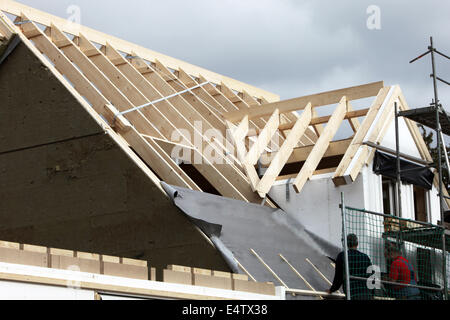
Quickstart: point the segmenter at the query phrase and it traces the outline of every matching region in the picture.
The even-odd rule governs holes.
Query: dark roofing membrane
[[[326,291],[330,286],[305,259],[309,259],[331,282],[334,276],[334,270],[330,258],[334,259],[341,249],[316,236],[288,215],[285,211],[205,193],[168,185],[163,182],[162,186],[180,209],[210,238],[234,272],[244,274],[233,258],[237,259],[258,282],[274,282],[276,286],[283,286],[258,259],[251,251],[252,248],[289,288],[293,289],[312,290],[304,282],[278,254],[282,254],[309,283],[316,291]]]

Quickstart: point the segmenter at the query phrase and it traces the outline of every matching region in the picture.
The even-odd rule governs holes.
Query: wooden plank
[[[172,112],[168,116],[177,128],[188,128],[192,132],[191,137],[199,136],[203,137],[202,141],[198,141],[201,145],[203,152],[198,154],[203,164],[199,164],[195,160],[193,165],[222,195],[240,200],[256,203],[260,203],[260,197],[252,190],[250,182],[245,174],[238,168],[234,164],[234,160],[216,145],[209,142],[207,138],[203,136],[203,132],[209,130],[215,130],[210,124],[202,118],[201,114],[181,96],[176,96],[167,103],[168,108],[162,109],[161,107],[161,112]],[[162,78],[158,72],[154,72],[144,76],[161,95],[168,96],[177,92]],[[206,150],[215,151],[220,164],[211,163],[205,155]],[[202,129],[194,126],[195,122],[202,124]],[[135,57],[133,60],[140,59]]]
[[[182,97],[194,107],[203,118],[211,124],[211,126],[220,131],[223,136],[225,136],[226,127],[223,119],[218,115],[216,111],[205,103],[203,101],[197,94],[202,95],[204,90],[201,86],[198,88],[191,91],[193,92],[187,92],[181,95]],[[156,72],[160,72],[160,75],[167,74],[169,73],[172,77],[173,81],[168,82],[176,92],[179,92],[187,89],[188,87],[182,82],[163,65],[157,60],[155,62]]]
[[[233,128],[233,124],[229,122],[227,122],[228,127],[231,132],[237,151],[238,159],[244,164],[247,152],[245,148],[244,140],[248,133],[249,129],[249,125],[248,116],[244,117],[244,118],[236,129]]]
[[[279,255],[288,265],[291,269],[299,278],[303,280],[303,281],[313,292],[317,292],[311,285],[297,270],[282,254],[279,254]],[[325,299],[321,296],[318,297],[322,300]]]
[[[60,49],[83,73],[108,100],[120,111],[122,111],[136,107],[105,75],[90,59],[86,57],[82,51],[71,41],[54,24],[51,28],[47,28],[46,33],[50,35],[52,42],[61,42],[63,38],[64,38],[70,41],[70,44]],[[139,112],[127,114],[126,116],[140,132],[149,135],[155,135],[155,131],[150,121]],[[77,89],[78,87],[76,81],[74,84]],[[28,23],[23,26],[28,26],[31,24]]]
[[[244,89],[243,92],[239,94],[239,97],[250,107],[260,106],[260,103],[253,97],[247,92]],[[296,117],[292,114],[282,114],[280,117],[280,123],[284,123],[282,121],[285,123],[295,123],[298,118]],[[282,145],[286,138],[286,136],[283,131],[276,132],[280,139],[279,143],[273,144],[276,145]],[[265,121],[266,122],[270,119],[267,117],[265,117],[261,119]],[[293,116],[289,118],[289,115]]]
[[[255,167],[250,164],[246,161],[247,152],[245,146],[244,140],[248,133],[249,126],[248,118],[244,117],[239,126],[235,130],[233,124],[227,121],[228,127],[232,134],[232,138],[236,147],[238,158],[242,165],[245,173],[250,183],[251,187],[254,192],[257,190],[257,186],[260,180]]]
[[[209,93],[204,87],[201,87],[193,90],[194,93],[206,103],[211,106],[212,111],[216,113],[220,118],[223,112],[226,112],[226,109],[212,97]],[[190,88],[199,84],[181,68],[178,71],[178,78],[185,86]]]
[[[61,54],[61,53],[43,33],[41,32],[40,36],[33,39],[33,41],[37,49],[45,54],[55,66],[55,67],[61,74],[66,76],[76,87],[77,91],[87,99],[95,110],[101,115],[104,111],[103,106],[109,103],[109,102],[99,91],[95,89],[87,78],[82,74],[78,70],[71,62],[68,58]],[[38,28],[32,23],[27,23],[20,26],[21,30],[35,30]],[[22,16],[23,20],[28,20],[27,16]]]
[[[328,168],[317,170],[313,173],[313,176],[323,175],[326,174],[333,173],[336,171],[337,167]],[[299,175],[297,174],[292,174],[288,175],[280,176],[275,180],[279,181],[288,180],[293,180]]]
[[[370,134],[367,138],[367,140],[372,142],[379,143],[383,140],[384,136],[393,120],[395,115],[394,110],[394,104],[396,100],[398,100],[398,92],[399,87],[396,86],[391,96],[385,103],[384,110],[379,111],[378,119],[376,119],[376,123],[374,123],[374,127],[371,129]],[[361,153],[357,161],[353,165],[350,169],[350,171],[346,173],[349,177],[352,182],[355,181],[361,170],[363,166],[374,152],[374,150],[370,150],[369,146],[363,145],[361,148]]]
[[[245,90],[243,90],[240,94],[241,99],[249,105],[249,107],[253,107],[258,106],[260,105],[257,100],[253,97]]]
[[[14,31],[9,25],[5,19],[7,19],[4,15],[0,16],[0,32],[3,37],[9,39],[14,33]]]
[[[170,184],[194,190],[201,191],[201,190],[189,176],[185,173],[161,147],[151,139],[145,140],[129,122],[124,122],[120,117],[116,120],[118,123],[118,131],[130,145],[137,154],[166,182]],[[105,107],[110,114],[110,116],[114,116],[115,112],[112,106],[109,105]]]
[[[110,119],[114,118],[115,113],[111,110],[100,108],[100,105],[106,106],[110,104],[91,84],[88,80],[81,75],[75,66],[57,50],[56,46],[52,45],[50,41],[42,33],[39,38],[35,38],[34,41],[41,50],[46,52],[46,53],[59,69],[81,90],[82,94],[84,91],[86,97],[92,99],[99,113]],[[156,161],[156,158],[161,158],[161,156],[152,150],[147,151],[149,152],[153,151],[151,161],[147,163],[157,167],[157,172],[163,177],[172,181],[178,185],[190,188],[191,186],[178,177],[174,179],[175,175],[172,173],[173,169],[167,163]],[[134,139],[127,142],[137,150],[142,149],[136,143],[137,140]],[[36,29],[37,28],[30,23],[22,25],[30,29],[32,28]],[[60,37],[62,34],[55,33],[58,29],[54,29],[53,33],[55,37]],[[124,124],[123,132],[125,132],[129,129],[129,125]],[[162,172],[169,173],[166,177]],[[141,143],[145,142],[142,138]],[[119,124],[117,128],[121,128]]]
[[[240,110],[245,110],[250,108],[250,106],[237,95],[229,88],[223,82],[218,88],[223,95],[230,101]],[[284,138],[281,133],[277,131],[271,140],[273,148],[278,149],[280,145],[284,142]],[[252,121],[255,125],[255,129],[261,132],[262,130],[270,119],[270,117],[266,117],[261,119],[253,119]]]
[[[129,99],[133,106],[139,106],[150,102],[127,78],[114,64],[83,35],[79,34],[80,35],[73,40],[78,44],[80,51],[84,53],[87,58],[104,74],[119,91]],[[155,113],[150,111],[150,108],[144,108],[136,112],[146,119],[146,123],[149,124],[148,129],[152,134],[146,133],[154,137],[163,139],[164,137],[160,130],[163,124],[157,121],[151,121],[148,119],[162,120],[160,116],[155,119]],[[56,28],[53,29],[53,37],[66,37]],[[83,63],[82,59],[79,63]],[[155,122],[157,126],[153,125]]]
[[[348,120],[351,127],[354,133],[358,132],[359,128],[360,128],[360,124],[359,120],[355,117],[350,117]],[[354,112],[354,110],[349,100],[347,103],[347,114],[351,112],[355,113]]]
[[[86,35],[90,41],[104,45],[108,42],[119,50],[130,54],[134,52],[145,60],[152,61],[158,60],[168,67],[176,70],[181,68],[190,74],[196,77],[203,75],[210,81],[217,84],[225,83],[234,90],[241,91],[246,90],[255,96],[263,96],[271,102],[279,100],[279,96],[267,91],[231,78],[168,56],[118,38],[75,23],[68,23],[67,20],[10,0],[0,0],[0,9],[17,16],[20,16],[22,12],[27,14],[32,20],[46,26],[51,26],[51,22],[60,26],[62,31],[76,36],[80,32]]]
[[[228,160],[222,152],[217,147],[210,143],[203,136],[203,132],[199,132],[197,128],[195,128],[193,124],[196,120],[203,124],[205,130],[213,128],[207,121],[203,122],[197,111],[183,98],[179,96],[170,100],[155,104],[154,109],[157,109],[171,123],[174,128],[182,128],[189,131],[191,137],[186,137],[182,134],[185,143],[189,143],[193,146],[192,142],[194,137],[197,136],[203,141],[199,141],[203,150],[215,150],[223,164],[216,165],[210,162],[204,154],[197,151],[194,152],[193,166],[224,196],[240,200],[258,203],[260,202],[258,195],[253,192],[247,178],[239,169],[232,165],[232,161]],[[144,80],[142,74],[139,74],[140,79],[134,81],[142,83],[146,86],[142,91],[144,95],[154,100],[176,93],[157,72],[153,72],[145,74]],[[112,46],[106,45],[104,50],[108,58],[119,58],[115,54],[117,51]],[[129,73],[133,72],[129,69],[133,67],[136,74],[140,72],[127,62],[117,67],[124,73],[125,67]],[[133,77],[138,76],[134,73]],[[135,61],[139,59],[136,56]]]
[[[384,87],[384,83],[382,81],[373,83],[347,88],[315,94],[273,103],[267,104],[260,107],[254,107],[248,110],[243,110],[224,114],[225,119],[234,122],[242,118],[246,115],[249,115],[249,119],[260,118],[272,114],[278,108],[281,114],[303,109],[310,101],[314,107],[324,106],[340,102],[341,96],[347,96],[349,101],[365,98],[377,95],[380,89]]]
[[[345,140],[332,141],[324,156],[324,158],[337,156],[344,155],[351,144],[352,139],[343,139]],[[306,161],[308,156],[312,151],[315,145],[309,145],[307,146],[294,148],[293,152],[286,163],[287,164],[297,163]],[[261,161],[263,164],[263,168],[265,163],[270,163],[269,159],[273,159],[276,156],[277,152],[272,153],[268,153],[262,156]]]
[[[285,165],[301,137],[304,133],[308,127],[311,120],[312,115],[311,104],[308,104],[301,116],[297,121],[297,122],[279,151],[274,158],[257,187],[258,192],[263,194],[267,194],[270,190],[273,184]]]
[[[65,56],[61,54],[51,42],[43,35],[33,39],[34,44],[24,36],[20,28],[11,24],[8,26],[15,31],[21,39],[23,44],[32,52],[43,65],[51,71],[54,75],[74,97],[78,101],[80,105],[101,127],[105,128],[105,130],[124,152],[129,156],[151,181],[153,181],[162,192],[164,191],[160,184],[160,180],[136,154],[130,150],[129,145],[118,135],[112,130],[102,116],[104,116],[104,105],[109,103],[101,94],[97,89],[93,87],[90,83],[74,66]],[[2,21],[10,21],[0,11],[0,15],[5,19]],[[73,87],[73,83],[77,84],[79,88],[78,91]],[[45,57],[42,53],[44,50],[47,56]],[[86,100],[91,101],[90,105]]]
[[[352,120],[355,118],[363,117],[367,115],[370,109],[371,108],[365,108],[367,109],[356,110],[347,112],[344,119],[347,120]],[[326,124],[331,118],[331,114],[330,116],[314,117],[311,121],[311,125]],[[291,124],[283,124],[285,125],[280,125],[279,130],[288,130],[292,129],[293,125]]]
[[[275,278],[287,289],[289,289],[289,288],[283,280],[270,268],[270,266],[265,263],[265,262],[258,254],[254,249],[250,249],[251,252],[260,262],[274,277]]]
[[[323,124],[314,124],[312,125],[317,136],[320,137],[320,136],[323,132],[324,128]],[[316,108],[312,108],[312,117],[315,118],[319,118]]]
[[[344,96],[341,100],[338,106],[334,112],[324,131],[323,132],[305,163],[293,184],[295,189],[297,193],[300,193],[307,180],[311,178],[318,166],[329,146],[331,141],[335,135],[344,119],[346,111],[347,105],[347,98]]]
[[[279,111],[275,110],[265,127],[249,151],[246,158],[245,162],[251,165],[256,165],[259,159],[265,150],[272,138],[275,133],[278,129],[279,123]]]
[[[369,110],[360,128],[354,137],[351,143],[339,165],[333,178],[335,185],[340,185],[345,184],[344,174],[355,156],[371,126],[376,117],[378,112],[386,98],[391,88],[389,87],[385,87],[380,90],[377,96]]]

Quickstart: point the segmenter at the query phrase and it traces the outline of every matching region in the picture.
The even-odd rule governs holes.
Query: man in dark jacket
[[[358,237],[354,234],[349,234],[347,237],[347,243],[349,248],[348,252],[349,268],[350,275],[367,279],[370,275],[368,272],[369,268],[372,264],[370,258],[365,254],[357,250],[358,246]],[[367,285],[367,280],[350,279],[350,294],[351,300],[371,300],[373,297],[373,290],[370,290]],[[338,290],[342,285],[345,294],[346,292],[345,269],[345,252],[340,252],[336,259],[336,266],[335,275],[332,286],[328,291],[330,294]]]

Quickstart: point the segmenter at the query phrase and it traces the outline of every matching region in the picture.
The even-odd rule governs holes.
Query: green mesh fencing
[[[385,299],[408,300],[440,300],[445,299],[445,277],[449,278],[450,263],[447,252],[442,251],[444,228],[435,225],[404,219],[389,215],[380,214],[348,207],[343,208],[343,234],[347,240],[343,247],[348,246],[347,255],[344,254],[344,263],[348,258],[348,268],[350,276],[350,300]],[[449,238],[447,240],[446,251],[450,248]],[[344,270],[344,279],[346,279],[345,265]],[[346,285],[343,292],[347,292]]]

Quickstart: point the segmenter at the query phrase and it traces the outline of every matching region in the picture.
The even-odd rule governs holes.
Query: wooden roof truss
[[[286,164],[305,162],[295,178],[294,185],[298,193],[317,170],[319,163],[324,157],[342,155],[342,161],[335,171],[334,180],[337,185],[354,181],[362,166],[373,155],[373,150],[363,143],[370,128],[369,142],[379,143],[383,128],[372,128],[375,118],[379,117],[379,109],[389,100],[381,115],[380,124],[393,116],[391,105],[395,99],[399,100],[403,111],[408,107],[398,87],[387,87],[381,82],[283,101],[272,94],[234,80],[150,51],[85,27],[63,23],[64,20],[8,0],[0,0],[0,37],[8,38],[17,33],[25,45],[55,74],[88,110],[93,110],[105,121],[104,125],[125,142],[160,179],[170,184],[203,192],[201,180],[180,165],[182,159],[173,157],[172,152],[176,147],[182,148],[194,162],[188,163],[222,196],[260,204],[263,197],[266,205],[274,206],[266,196]],[[353,137],[344,141],[332,141],[342,122],[348,120],[355,133]],[[349,101],[376,95],[375,103],[368,109],[354,110]],[[414,137],[418,139],[422,156],[428,160],[430,156],[416,126],[408,122]],[[330,116],[317,116],[317,108],[335,103],[339,104]],[[264,176],[257,174],[256,165],[263,160],[269,164]],[[218,132],[226,138],[224,142],[206,132]],[[198,144],[192,137],[201,137]],[[359,117],[365,117],[363,123],[358,122]],[[211,161],[210,153],[216,161]]]
[[[262,198],[270,191],[276,180],[292,178],[294,189],[300,193],[305,184],[313,175],[323,173],[333,173],[333,182],[338,186],[354,182],[360,173],[363,165],[371,163],[376,149],[366,145],[367,142],[377,144],[381,143],[394,117],[394,103],[398,102],[400,110],[409,110],[399,86],[386,87],[382,81],[369,84],[322,93],[268,104],[255,108],[230,112],[224,115],[230,127],[233,127],[233,122],[241,121],[239,127],[234,129],[234,138],[241,155],[240,159],[246,168],[247,174],[252,181],[252,186]],[[278,151],[265,154],[262,158],[265,162],[269,162],[268,168],[260,179],[256,172],[255,165],[255,157],[261,154],[253,155],[253,148],[261,149],[269,139],[268,135],[275,133],[277,124],[279,131],[290,131],[286,139]],[[258,133],[258,142],[247,152],[242,142],[242,133],[239,128],[245,127],[247,122],[253,118],[270,115],[273,126],[269,131],[263,130]],[[406,122],[423,160],[431,161],[431,157],[418,129],[412,122]],[[308,127],[313,127],[319,137],[317,141],[312,145],[300,147],[296,146]],[[354,134],[349,139],[332,141],[344,121],[348,121]],[[324,170],[318,170],[320,164],[326,157],[338,156],[342,157],[337,167]],[[295,111],[301,114],[295,123],[285,124],[280,125],[278,119],[280,114]],[[293,163],[302,163],[300,172],[292,175],[278,177],[285,166]],[[351,105],[350,101],[375,97],[370,107],[356,110]],[[319,117],[316,112],[317,108],[330,105],[338,103],[331,115]]]

